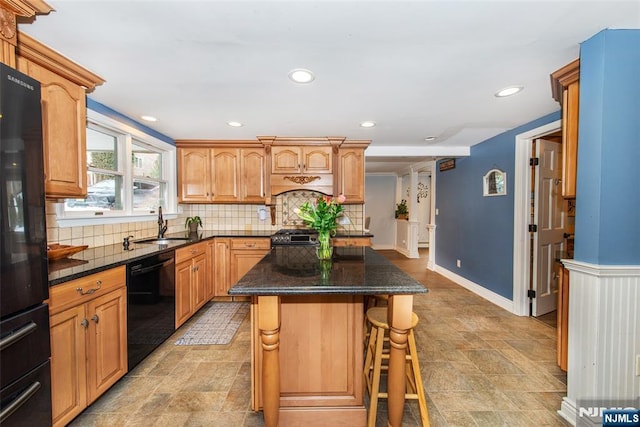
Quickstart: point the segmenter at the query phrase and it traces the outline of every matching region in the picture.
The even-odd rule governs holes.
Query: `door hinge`
[[[529,297],[527,298],[536,298],[536,291],[534,290],[528,290],[527,296]]]
[[[529,224],[528,229],[529,227],[529,232],[537,232],[537,225],[533,224]]]
[[[535,166],[539,165],[539,158],[535,157],[534,158],[530,158],[529,162],[530,166]]]

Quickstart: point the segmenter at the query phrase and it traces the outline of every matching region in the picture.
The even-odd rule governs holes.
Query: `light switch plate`
[[[640,376],[640,355],[637,355],[636,358],[636,376]]]

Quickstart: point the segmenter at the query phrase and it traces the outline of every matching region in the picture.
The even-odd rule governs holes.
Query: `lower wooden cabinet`
[[[228,290],[266,255],[270,251],[271,243],[270,238],[260,238],[245,237],[241,238],[214,238],[215,265],[215,295],[217,299],[233,299],[228,294]],[[240,297],[232,297],[237,299]]]
[[[561,264],[557,267],[558,271],[559,281],[557,312],[557,364],[563,371],[567,372],[568,360],[568,328],[569,290],[569,271],[562,265]]]
[[[176,264],[175,271],[176,305],[175,326],[178,328],[195,313],[208,301],[206,287],[207,289],[207,262],[206,258],[207,250],[207,242],[200,243],[176,250],[175,255]]]
[[[371,246],[371,237],[333,237],[332,240],[332,245],[335,247],[354,247]]]
[[[125,267],[123,266],[51,287],[49,304],[50,314],[52,406],[54,427],[67,424],[108,389],[127,372],[126,293],[126,278]]]

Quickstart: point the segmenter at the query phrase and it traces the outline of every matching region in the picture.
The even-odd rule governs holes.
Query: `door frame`
[[[551,133],[561,130],[561,120],[555,121],[515,136],[515,161],[514,184],[514,221],[513,280],[513,313],[520,316],[529,316],[529,299],[527,295],[530,281],[529,263],[532,255],[529,242],[530,238],[528,227],[530,215],[531,175],[531,168],[528,163],[531,156],[532,141]]]

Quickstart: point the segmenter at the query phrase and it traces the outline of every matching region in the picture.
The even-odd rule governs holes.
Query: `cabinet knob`
[[[94,314],[91,319],[93,321],[97,324],[99,321],[99,316],[96,314]]]
[[[88,328],[89,323],[87,319],[86,318],[84,319],[80,322],[81,326],[85,327],[83,328]]]

